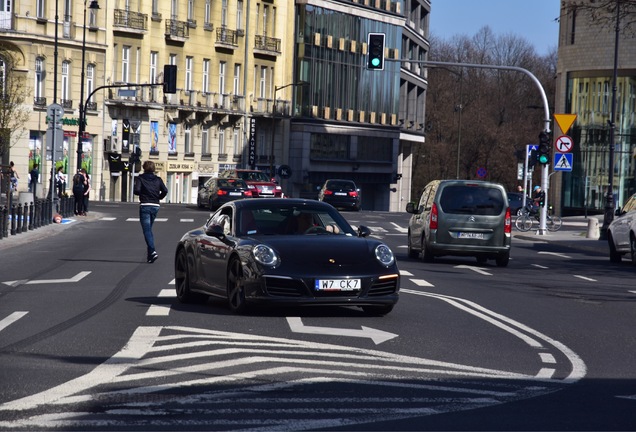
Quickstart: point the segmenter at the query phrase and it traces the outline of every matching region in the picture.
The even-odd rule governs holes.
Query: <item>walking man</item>
[[[158,257],[155,247],[152,227],[159,210],[160,202],[167,194],[168,190],[162,179],[154,174],[155,170],[155,162],[147,160],[143,164],[143,173],[135,178],[134,189],[134,194],[139,196],[140,204],[139,216],[142,229],[147,247],[147,263],[153,263]]]

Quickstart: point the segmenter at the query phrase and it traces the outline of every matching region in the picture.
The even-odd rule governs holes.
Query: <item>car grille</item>
[[[384,296],[393,294],[397,292],[397,288],[398,278],[391,278],[393,279],[379,280],[375,280],[371,286],[368,292],[368,297],[379,296]]]
[[[266,289],[269,295],[283,297],[300,297],[306,295],[307,291],[303,283],[300,281],[294,279],[272,278],[268,277],[266,280]]]

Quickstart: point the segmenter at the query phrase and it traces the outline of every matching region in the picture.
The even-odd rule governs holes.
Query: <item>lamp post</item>
[[[301,81],[298,82],[287,84],[279,87],[277,86],[274,87],[272,114],[272,122],[271,127],[272,131],[271,138],[270,155],[269,157],[270,161],[270,165],[269,169],[271,177],[274,177],[274,149],[275,129],[276,105],[276,95],[277,91],[278,91],[291,86],[303,86],[308,84],[308,82]]]
[[[81,72],[80,94],[79,113],[79,132],[77,152],[77,168],[78,170],[82,168],[83,149],[83,141],[86,125],[86,117],[84,96],[85,76],[85,64],[86,42],[86,22],[87,0],[84,0],[83,30],[82,49]],[[91,0],[90,5],[87,7],[92,10],[96,10],[100,9],[99,5],[97,0]]]
[[[603,224],[600,230],[600,240],[607,240],[607,230],[614,217],[614,211],[615,205],[613,193],[614,162],[615,150],[615,132],[617,85],[618,67],[618,58],[620,14],[620,0],[616,0],[616,17],[615,36],[614,53],[613,76],[611,109],[610,118],[608,122],[609,126],[609,153],[608,176],[608,188],[607,190]]]

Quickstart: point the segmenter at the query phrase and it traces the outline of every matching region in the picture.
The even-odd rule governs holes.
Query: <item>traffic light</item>
[[[367,69],[372,70],[383,70],[384,68],[385,37],[385,33],[368,33],[368,60]]]
[[[550,139],[548,134],[542,131],[539,136],[539,143],[537,155],[537,160],[540,164],[545,165],[549,163],[550,157]]]
[[[538,150],[534,149],[532,149],[528,158],[528,168],[531,169],[536,165],[538,158]]]
[[[177,82],[177,65],[164,65],[163,78],[163,90],[164,94],[176,94],[177,86],[176,82]]]

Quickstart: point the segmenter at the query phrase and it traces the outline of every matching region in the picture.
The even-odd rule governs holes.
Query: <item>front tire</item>
[[[631,262],[633,266],[636,266],[636,237],[634,234],[630,234],[630,248]]]
[[[233,258],[230,263],[228,270],[227,283],[227,290],[228,306],[233,313],[239,314],[243,313],[247,310],[247,306],[245,298],[244,283],[245,278],[244,277],[241,263],[238,258]]]
[[[432,253],[428,247],[427,244],[425,236],[423,234],[422,239],[422,250],[421,254],[423,262],[431,263],[434,261],[434,257]]]
[[[609,256],[610,262],[615,263],[620,263],[622,260],[622,256],[621,254],[617,252],[612,235],[609,232],[608,234]]]
[[[412,247],[411,238],[411,236],[410,231],[407,235],[408,249],[408,257],[412,259],[417,259],[419,256],[419,252]]]

